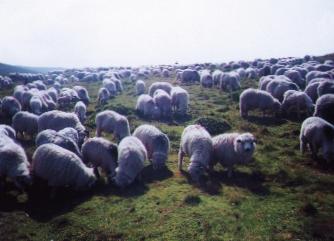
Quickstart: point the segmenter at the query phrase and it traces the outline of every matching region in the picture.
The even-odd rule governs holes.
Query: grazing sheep
[[[0,179],[10,178],[15,184],[19,189],[24,189],[26,185],[30,185],[32,182],[29,169],[31,164],[29,163],[25,152],[23,148],[19,145],[12,139],[6,135],[0,134]]]
[[[3,124],[0,124],[0,135],[4,135],[11,138],[11,139],[15,140],[16,138],[16,132],[11,126]]]
[[[322,149],[322,153],[325,160],[329,162],[334,160],[334,126],[325,120],[319,117],[308,117],[302,124],[300,134],[300,150],[302,154],[304,154],[309,144],[313,159],[317,159],[317,156],[319,149]]]
[[[274,113],[279,113],[281,105],[280,102],[269,93],[265,91],[257,89],[249,88],[248,88],[241,93],[239,102],[240,112],[241,117],[247,117],[248,115],[248,111],[256,109],[260,109],[263,113],[263,117],[265,115],[265,111],[268,110],[273,112]]]
[[[40,115],[42,113],[42,109],[43,105],[42,101],[39,96],[35,95],[33,95],[30,99],[29,104],[31,112],[37,115]]]
[[[38,131],[38,116],[32,113],[25,111],[20,111],[15,114],[12,119],[12,125],[18,136],[20,133],[21,137],[24,137],[26,133],[28,135],[32,138]]]
[[[130,135],[130,130],[129,123],[126,117],[114,111],[109,110],[105,110],[97,114],[95,119],[96,125],[96,137],[100,137],[102,132],[105,131],[103,132],[113,133],[118,140],[122,140],[125,137]]]
[[[113,81],[114,82],[116,87],[116,91],[120,92],[121,94],[123,91],[123,86],[121,80],[117,79],[114,78]]]
[[[104,172],[108,175],[108,178],[111,182],[111,178],[115,176],[116,173],[115,170],[117,166],[117,158],[118,154],[117,145],[116,145],[108,140],[101,137],[94,137],[86,140],[82,146],[81,150],[83,158],[84,163],[90,163],[93,165],[96,176],[99,177],[98,167],[101,167]]]
[[[88,92],[86,88],[81,86],[74,86],[73,88],[77,93],[81,101],[82,101],[86,104],[84,105],[88,105],[90,101],[90,98]]]
[[[116,175],[113,180],[116,185],[122,188],[129,185],[134,181],[136,177],[140,176],[141,171],[144,167],[144,163],[147,158],[147,153],[145,147],[141,141],[137,138],[133,136],[128,136],[121,140],[118,146],[118,166],[116,169]]]
[[[318,94],[317,90],[320,83],[321,82],[317,82],[309,84],[308,84],[304,91],[312,100],[314,104],[318,98]]]
[[[162,132],[157,128],[154,126],[146,124],[142,125],[141,125],[134,130],[133,136],[137,137],[144,145],[147,151],[148,159],[151,160],[154,169],[158,169],[164,167],[165,167],[166,161],[167,161],[170,144],[168,136]]]
[[[219,89],[224,91],[228,91],[230,92],[234,91],[238,89],[240,89],[240,82],[239,77],[236,72],[231,72],[229,73],[223,73],[221,76],[219,86],[220,87]]]
[[[86,167],[80,158],[74,153],[54,144],[45,144],[38,147],[34,153],[32,159],[32,170],[33,174],[47,181],[49,186],[52,187],[69,186],[76,190],[85,190],[91,188],[94,183],[95,183],[96,179],[92,168]]]
[[[276,78],[276,76],[274,75],[267,75],[269,76],[264,76],[260,78],[259,83],[259,89],[262,90],[266,90],[267,86],[272,80]]]
[[[297,113],[298,118],[300,118],[301,111],[302,112],[306,112],[307,116],[311,116],[313,113],[314,109],[314,105],[312,100],[305,92],[293,90],[289,90],[284,93],[284,98],[281,107],[282,107],[282,111],[283,113],[288,115],[289,116],[292,112]]]
[[[79,145],[82,144],[85,138],[89,133],[81,123],[79,119],[76,114],[72,113],[69,113],[57,110],[52,110],[54,111],[49,111],[44,113],[39,117],[38,124],[38,132],[41,132],[42,130],[51,129],[57,131],[58,131],[67,127],[71,127],[78,131],[79,139]]]
[[[149,95],[145,94],[143,94],[139,96],[137,100],[135,109],[142,115],[146,118],[155,119],[159,119],[161,115],[161,111],[160,110],[155,103],[153,98]]]
[[[116,85],[112,80],[108,79],[104,79],[102,83],[103,84],[103,88],[104,86],[109,92],[110,96],[116,96],[117,92]]]
[[[294,83],[284,78],[276,78],[271,81],[268,84],[266,88],[266,92],[267,90],[272,96],[276,98],[281,102],[283,101],[284,93],[288,90],[299,90],[299,87]]]
[[[212,74],[213,81],[213,85],[217,87],[218,87],[220,81],[221,75],[224,73],[220,70],[215,70]]]
[[[110,94],[107,88],[105,88],[103,87],[99,89],[98,94],[98,101],[100,105],[102,105],[106,104],[110,97]]]
[[[189,96],[188,92],[184,89],[178,86],[177,87],[173,87],[171,91],[171,100],[172,108],[174,108],[174,110],[179,112],[179,113],[184,115],[187,113],[189,100]]]
[[[313,71],[309,71],[311,72],[307,73],[306,78],[306,83],[308,84],[312,79],[319,78],[324,78],[331,79],[331,75],[328,73],[315,70]]]
[[[67,137],[74,141],[78,146],[79,142],[79,135],[77,130],[71,127],[67,127],[65,128],[64,128],[58,131],[58,133]]]
[[[304,88],[306,83],[302,76],[301,75],[297,70],[289,69],[285,71],[284,74],[286,76],[290,79],[293,81],[291,82],[293,82],[299,86],[299,88]]]
[[[232,177],[233,166],[237,164],[246,164],[251,162],[252,158],[256,145],[256,141],[254,137],[251,133],[227,133],[225,134],[221,134],[212,138],[213,148],[213,152],[212,157],[210,161],[210,169],[212,170],[214,165],[218,162],[224,167],[227,167],[228,171],[228,177]]]
[[[81,123],[84,123],[86,119],[86,111],[87,111],[85,103],[81,101],[80,101],[76,103],[74,107],[74,112],[78,117]]]
[[[200,77],[199,73],[195,70],[190,69],[186,69],[182,71],[181,76],[181,82],[185,83],[189,83],[200,82]]]
[[[170,83],[166,82],[156,82],[152,84],[150,85],[152,86],[150,86],[148,91],[149,95],[153,97],[154,93],[157,89],[161,89],[168,93],[170,96],[171,88],[172,90],[172,85]]]
[[[181,172],[182,170],[183,160],[185,155],[188,155],[190,158],[190,164],[188,167],[188,171],[193,181],[198,182],[200,177],[202,174],[204,169],[208,168],[209,162],[211,157],[212,149],[212,142],[210,134],[206,130],[205,128],[199,125],[188,125],[184,130],[182,134],[178,156],[178,167]]]
[[[145,93],[145,88],[146,90],[145,83],[143,80],[137,80],[135,85],[136,91],[136,95],[140,95]]]
[[[320,82],[320,83],[317,89],[317,93],[319,97],[325,94],[334,94],[334,80],[329,80],[331,81],[326,81]]]
[[[202,87],[206,87],[211,88],[213,85],[213,79],[209,71],[207,70],[203,70],[200,75],[200,82]]]
[[[246,74],[246,78],[250,79],[254,79],[257,78],[257,74],[255,70],[253,68],[249,67],[245,70]]]
[[[332,124],[334,124],[334,94],[325,94],[317,99],[315,106],[315,109],[314,116],[316,116],[320,117],[324,119]]]
[[[21,105],[17,99],[11,96],[5,96],[2,100],[1,110],[6,116],[10,117],[14,116],[17,112],[21,111]]]
[[[170,119],[172,116],[172,108],[171,103],[172,101],[170,95],[163,90],[162,89],[158,89],[154,92],[154,96],[153,99],[158,108],[160,109],[162,119],[163,118]]]

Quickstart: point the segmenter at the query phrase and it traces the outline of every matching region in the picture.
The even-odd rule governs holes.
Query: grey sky
[[[234,60],[286,56],[303,56],[308,53],[317,55],[334,52],[334,0],[328,0],[170,0],[166,1],[158,0],[96,0],[92,1],[76,0],[0,0],[0,62],[32,66],[58,66],[69,67],[154,64],[189,63],[209,61],[218,62]]]

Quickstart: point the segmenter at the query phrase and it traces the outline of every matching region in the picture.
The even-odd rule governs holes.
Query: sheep
[[[49,129],[41,131],[36,137],[35,141],[36,147],[46,144],[50,143],[55,144],[68,150],[74,153],[78,156],[81,157],[81,153],[77,143],[76,140],[67,135],[62,132],[62,130],[58,131],[59,132]],[[65,130],[66,128],[62,129]]]
[[[38,177],[47,181],[50,187],[54,187],[69,186],[75,190],[85,190],[90,188],[95,184],[96,178],[93,172],[93,169],[86,167],[80,158],[75,154],[61,147],[54,144],[45,144],[38,147],[34,153],[32,159],[32,171],[34,175]]]
[[[182,71],[181,76],[181,82],[186,83],[191,83],[198,82],[200,81],[200,77],[199,73],[195,70],[190,69],[186,69]]]
[[[88,105],[90,101],[90,98],[88,92],[86,88],[81,86],[74,86],[73,88],[77,93],[81,101],[84,101],[82,102],[86,104],[84,105]]]
[[[170,74],[168,69],[163,69],[162,71],[162,75],[165,79],[166,78],[170,77]]]
[[[300,150],[303,155],[307,149],[308,144],[312,154],[312,159],[317,159],[317,156],[319,149],[322,149],[322,153],[325,160],[329,162],[334,160],[334,126],[330,123],[323,119],[319,117],[309,117],[303,122],[301,127],[299,141],[300,139]]]
[[[11,96],[5,96],[2,100],[1,111],[7,116],[11,118],[13,116],[18,112],[21,111],[21,105],[17,99]]]
[[[221,76],[219,84],[219,89],[224,91],[228,91],[230,92],[234,91],[238,89],[240,89],[240,81],[238,75],[234,73],[230,72],[231,73],[223,73]]]
[[[82,144],[85,138],[89,133],[81,123],[79,119],[76,114],[72,113],[69,113],[57,110],[52,110],[54,111],[49,111],[44,113],[39,117],[38,122],[38,132],[41,132],[42,130],[51,129],[57,131],[58,131],[67,127],[71,127],[78,131],[79,139],[79,146]]]
[[[190,164],[188,167],[188,171],[193,181],[198,182],[200,177],[202,174],[204,169],[208,168],[209,163],[211,156],[213,146],[212,145],[212,140],[210,135],[205,128],[199,125],[188,125],[184,130],[181,137],[180,146],[178,156],[178,170],[182,171],[183,160],[185,155],[188,155],[190,158]]]
[[[38,132],[38,116],[32,113],[25,111],[20,111],[15,114],[12,119],[12,125],[18,136],[20,133],[21,137],[24,137],[24,134],[26,134],[32,137]]]
[[[272,80],[276,78],[276,76],[274,75],[267,75],[269,76],[264,76],[259,79],[259,85],[258,89],[262,90],[266,90],[267,86]]]
[[[318,95],[317,90],[320,83],[321,82],[317,82],[309,84],[308,84],[304,91],[312,100],[314,104],[318,98]]]
[[[173,87],[171,91],[171,100],[172,108],[174,108],[174,110],[179,112],[180,114],[184,115],[187,113],[189,100],[189,96],[188,92],[184,89],[178,86],[177,87]]]
[[[115,84],[116,88],[116,92],[117,91],[121,93],[123,92],[123,86],[121,80],[115,78],[113,79],[112,79]]]
[[[140,95],[145,93],[145,87],[146,89],[145,85],[145,82],[142,80],[137,80],[135,85],[136,91],[136,95]]]
[[[170,95],[163,90],[162,89],[158,89],[154,92],[154,96],[153,99],[158,108],[160,109],[162,119],[163,118],[170,119],[172,115],[172,112],[171,99]]]
[[[213,81],[213,85],[218,87],[220,81],[221,75],[224,73],[220,70],[215,70],[212,74]]]
[[[154,101],[154,100],[151,96],[146,94],[143,94],[138,97],[135,108],[137,112],[147,118],[154,119],[159,119],[161,115],[161,112]]]
[[[266,92],[267,90],[273,97],[277,98],[280,102],[283,101],[284,95],[284,93],[288,90],[299,90],[299,87],[294,83],[284,78],[279,78],[276,78],[269,82],[266,88]]]
[[[11,126],[3,124],[0,124],[0,135],[4,135],[14,140],[16,139],[16,132]]]
[[[24,189],[27,185],[31,185],[32,181],[30,173],[30,164],[28,161],[27,156],[23,148],[19,145],[12,139],[6,135],[0,134],[0,178],[3,179],[7,177],[11,179],[19,189]]]
[[[22,105],[22,96],[24,92],[28,91],[28,87],[24,85],[19,85],[15,86],[13,93],[13,95]]]
[[[58,93],[57,89],[53,88],[55,87],[49,87],[51,88],[47,89],[47,93],[52,99],[56,104],[58,97]]]
[[[202,87],[206,87],[211,88],[213,85],[213,79],[209,71],[207,70],[203,70],[200,75],[200,82]]]
[[[144,163],[147,158],[147,153],[145,147],[141,141],[137,138],[133,136],[128,136],[121,140],[118,146],[118,166],[116,169],[116,174],[112,181],[118,186],[122,188],[129,185],[134,181],[136,177],[140,178],[140,174],[144,167]]]
[[[306,78],[306,83],[308,84],[312,79],[317,78],[326,78],[331,79],[331,77],[329,73],[319,71],[315,70],[313,71],[311,71],[307,73]]]
[[[289,115],[294,109],[296,112],[299,119],[300,117],[300,113],[303,111],[307,113],[307,116],[311,116],[313,113],[314,109],[314,105],[312,99],[305,93],[301,91],[291,90],[289,90],[284,93],[284,98],[281,106],[283,114],[285,114]]]
[[[297,70],[289,69],[285,71],[284,74],[286,76],[290,79],[293,81],[291,82],[293,82],[299,86],[299,88],[304,88],[306,83],[302,76],[301,75]]]
[[[31,97],[29,103],[30,108],[31,112],[37,115],[39,115],[43,112],[42,111],[43,104],[39,96],[35,95]]]
[[[319,97],[325,94],[334,94],[334,80],[330,80],[328,81],[324,81],[320,83],[317,89],[317,93]]]
[[[110,98],[110,94],[107,88],[102,87],[102,88],[99,89],[98,94],[98,101],[100,105],[102,105],[106,104],[109,98]]]
[[[95,121],[96,125],[96,137],[100,137],[102,132],[105,131],[103,132],[113,133],[118,140],[122,140],[125,137],[130,135],[130,130],[129,123],[126,117],[114,111],[109,110],[105,110],[97,114],[96,117]]]
[[[64,128],[58,131],[59,134],[66,136],[66,137],[71,139],[72,140],[78,145],[79,145],[79,135],[77,130],[71,127],[67,127],[65,128]]]
[[[116,85],[112,80],[108,79],[104,79],[102,83],[103,84],[103,88],[104,86],[109,92],[111,97],[112,96],[116,96],[117,92]]]
[[[333,113],[334,107],[334,94],[325,94],[317,99],[315,106],[314,116],[316,116],[320,117],[324,119],[332,124],[334,124],[334,111]]]
[[[239,102],[240,112],[240,116],[244,118],[248,116],[248,111],[256,109],[260,109],[263,113],[263,117],[265,115],[265,111],[268,110],[272,111],[274,113],[279,113],[281,105],[280,102],[269,93],[265,91],[257,89],[249,88],[248,88],[241,93]]]
[[[74,107],[74,112],[78,117],[81,123],[84,123],[86,119],[86,111],[87,111],[85,103],[81,101],[80,101],[76,103]]]
[[[81,150],[83,158],[84,163],[90,163],[93,165],[95,174],[98,178],[99,176],[98,167],[101,167],[102,169],[108,176],[109,182],[116,174],[115,170],[117,166],[117,158],[118,154],[117,145],[101,137],[93,137],[86,140],[82,146]]]
[[[212,158],[210,159],[209,168],[212,172],[214,166],[218,161],[223,167],[227,167],[228,171],[228,177],[232,177],[233,169],[234,165],[239,164],[246,164],[252,161],[252,157],[256,146],[256,141],[254,136],[250,133],[227,133],[221,134],[216,136],[212,138],[213,148],[212,154]]]
[[[246,78],[250,79],[254,79],[257,78],[257,74],[255,70],[253,68],[249,67],[245,70],[246,74]]]
[[[169,94],[170,94],[172,87],[172,85],[170,83],[166,82],[156,82],[152,84],[151,85],[149,88],[148,92],[151,97],[153,97],[154,92],[158,89],[162,89],[163,90]]]
[[[154,126],[146,124],[143,124],[136,128],[134,132],[133,131],[133,136],[137,137],[144,145],[147,151],[148,159],[151,160],[154,169],[158,169],[164,167],[168,157],[168,153],[170,148],[170,144],[168,136],[162,132],[157,128]]]

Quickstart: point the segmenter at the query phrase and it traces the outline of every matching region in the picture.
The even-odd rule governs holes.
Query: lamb
[[[189,96],[188,92],[184,89],[178,86],[177,87],[173,87],[171,91],[171,100],[172,108],[174,108],[174,110],[179,112],[180,114],[184,115],[187,113],[189,100]]]
[[[168,136],[162,132],[157,128],[154,126],[146,124],[142,125],[141,125],[134,130],[133,136],[137,137],[144,145],[147,151],[148,159],[151,160],[154,169],[159,169],[163,167],[164,167],[168,157],[168,153],[170,148],[170,144]]]
[[[150,86],[148,91],[149,95],[153,97],[154,93],[157,89],[161,89],[168,93],[170,96],[171,88],[172,90],[172,85],[170,83],[166,82],[156,82],[152,84],[150,85],[152,86]]]
[[[98,94],[98,101],[100,105],[102,105],[106,104],[110,97],[110,94],[107,88],[105,88],[103,87],[99,89]]]
[[[78,144],[75,140],[61,132],[62,130],[58,132],[50,129],[48,129],[40,132],[36,137],[35,142],[37,147],[42,145],[45,144],[51,143],[57,145],[70,151],[74,153],[79,157],[81,157],[81,153]]]
[[[69,186],[75,190],[85,190],[91,188],[95,182],[96,178],[93,172],[93,169],[86,167],[80,158],[75,154],[61,147],[54,144],[45,144],[38,147],[34,153],[32,159],[32,170],[33,174],[42,179],[46,180],[51,188],[52,187]]]
[[[143,80],[137,80],[135,85],[136,89],[136,95],[140,95],[145,93],[145,88],[146,90],[145,83]]]
[[[77,93],[81,101],[84,101],[82,102],[86,104],[84,105],[88,105],[90,101],[90,98],[88,92],[86,88],[81,86],[74,86],[73,88]]]
[[[239,102],[240,112],[241,117],[245,117],[244,118],[248,116],[248,111],[256,109],[260,109],[263,113],[263,117],[265,115],[265,111],[268,110],[272,111],[274,113],[279,113],[281,105],[280,102],[269,93],[265,91],[257,89],[249,88],[248,88],[241,93]]]
[[[116,169],[116,175],[113,179],[113,183],[122,188],[129,185],[134,181],[136,177],[140,178],[140,174],[144,167],[144,163],[147,158],[147,153],[145,147],[141,141],[137,138],[133,136],[128,136],[123,139],[119,144],[118,149],[118,166]]]
[[[12,119],[12,125],[18,136],[20,133],[21,137],[24,137],[25,134],[29,135],[32,138],[38,131],[38,116],[32,113],[25,111],[20,111],[15,114]]]
[[[0,124],[0,135],[4,135],[14,140],[16,139],[16,132],[11,126],[3,124]]]
[[[211,88],[213,85],[213,79],[209,71],[207,70],[203,70],[200,75],[200,82],[202,87],[206,87]]]
[[[178,167],[181,172],[182,170],[183,160],[185,155],[188,155],[190,158],[190,164],[188,167],[188,171],[193,181],[198,182],[200,177],[203,173],[204,169],[208,168],[209,163],[211,156],[213,145],[212,147],[212,142],[210,134],[206,130],[205,128],[199,125],[188,125],[184,130],[182,134],[178,156]]]
[[[329,162],[334,160],[334,126],[330,123],[323,119],[319,117],[308,117],[302,124],[300,134],[300,150],[302,154],[304,154],[309,144],[313,159],[317,159],[317,156],[319,149],[322,149],[322,153],[325,160]]]
[[[90,163],[93,165],[96,176],[99,177],[98,167],[101,167],[103,171],[107,174],[110,181],[116,174],[115,170],[117,166],[117,158],[118,154],[117,145],[111,142],[106,139],[99,137],[94,137],[86,140],[81,149],[82,154],[84,163]]]
[[[85,103],[81,101],[80,101],[76,103],[74,107],[74,112],[78,117],[81,123],[84,123],[86,119],[86,111],[87,111]]]
[[[30,172],[30,163],[29,163],[25,152],[23,148],[19,145],[12,139],[6,135],[0,134],[0,179],[4,179],[7,177],[14,181],[17,188],[24,189],[27,185],[31,185],[32,183]]]
[[[11,96],[5,96],[2,100],[1,110],[6,116],[10,117],[14,116],[17,112],[21,111],[21,105],[17,99]]]
[[[212,170],[214,165],[218,162],[224,167],[227,167],[228,171],[228,177],[232,177],[233,169],[234,165],[239,164],[246,164],[252,161],[252,157],[256,146],[256,141],[254,137],[251,133],[224,133],[226,134],[221,134],[212,138],[213,148],[212,157],[209,165],[209,169]]]
[[[52,110],[54,111],[49,111],[44,113],[39,117],[38,122],[38,132],[41,132],[42,130],[51,129],[57,131],[58,131],[67,127],[71,127],[78,131],[79,138],[79,145],[83,143],[85,137],[89,135],[88,131],[85,128],[81,123],[79,119],[76,114],[72,113],[69,113],[57,110]]]
[[[158,108],[160,109],[162,119],[163,118],[170,119],[172,116],[172,112],[171,99],[170,95],[163,90],[162,89],[158,89],[154,92],[154,96],[153,99]]]
[[[284,93],[284,98],[282,104],[282,112],[285,114],[289,115],[292,111],[296,111],[294,112],[297,113],[298,118],[300,118],[300,113],[302,112],[306,112],[307,116],[311,116],[313,113],[314,109],[314,105],[312,99],[305,93],[301,91],[291,90],[289,90]]]
[[[161,115],[161,111],[160,110],[155,103],[153,98],[149,95],[145,94],[143,94],[138,97],[135,109],[137,110],[137,112],[147,118],[154,119],[159,119]]]
[[[125,137],[130,135],[130,130],[129,123],[126,117],[114,111],[109,110],[105,110],[97,114],[95,119],[96,125],[96,137],[100,137],[102,132],[105,131],[103,132],[113,133],[118,140],[122,140]]]
[[[320,117],[324,119],[332,124],[334,124],[334,112],[333,114],[334,106],[334,94],[325,94],[317,99],[315,106],[315,109],[314,116],[316,116]]]

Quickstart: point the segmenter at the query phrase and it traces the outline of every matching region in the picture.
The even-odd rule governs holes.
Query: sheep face
[[[245,134],[241,134],[235,139],[234,144],[235,151],[240,154],[246,156],[251,157],[254,152],[256,146],[256,142],[254,137],[252,134],[248,133],[243,133]],[[249,162],[248,158],[243,159],[248,162]]]

